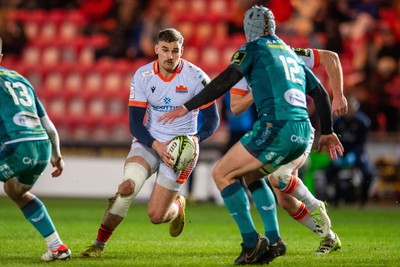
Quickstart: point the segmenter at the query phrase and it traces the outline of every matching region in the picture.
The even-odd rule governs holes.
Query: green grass
[[[133,204],[127,216],[111,238],[101,258],[93,259],[79,259],[79,253],[92,243],[97,234],[97,230],[107,204],[105,200],[48,199],[42,197],[62,239],[72,249],[73,259],[69,261],[45,263],[40,261],[40,257],[46,249],[43,239],[24,218],[21,212],[8,198],[0,197],[0,266],[134,266],[232,266],[235,258],[239,255],[241,239],[235,224],[225,208],[207,204],[187,205],[187,225],[182,235],[176,238],[169,237],[168,224],[152,225],[147,217],[146,204]],[[287,245],[288,249],[286,256],[275,259],[269,266],[400,266],[400,209],[397,205],[390,207],[368,207],[362,210],[356,207],[346,207],[338,209],[330,208],[329,213],[333,223],[333,230],[338,233],[342,242],[342,249],[329,255],[312,255],[319,243],[319,238],[314,234],[290,218],[282,209],[278,210],[281,234]],[[254,213],[255,223],[259,231],[263,232],[262,224],[258,216]]]

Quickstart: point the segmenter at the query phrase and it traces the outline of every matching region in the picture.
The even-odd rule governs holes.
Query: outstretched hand
[[[344,150],[343,146],[335,133],[330,134],[326,135],[321,135],[318,145],[318,152],[321,152],[324,148],[328,152],[329,158],[332,160],[337,160],[338,158],[338,154],[343,157]]]
[[[158,122],[162,122],[163,125],[167,123],[171,123],[178,117],[180,117],[188,113],[188,111],[183,105],[161,116],[158,120]]]
[[[65,164],[61,156],[56,159],[52,159],[51,162],[52,166],[56,168],[56,170],[51,173],[52,177],[57,177],[61,175],[63,171]]]

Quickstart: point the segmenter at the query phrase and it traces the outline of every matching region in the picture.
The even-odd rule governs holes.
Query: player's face
[[[182,54],[182,45],[178,41],[174,42],[169,42],[161,41],[156,45],[155,50],[158,56],[160,70],[161,69],[169,73],[175,72],[174,71],[178,65]]]

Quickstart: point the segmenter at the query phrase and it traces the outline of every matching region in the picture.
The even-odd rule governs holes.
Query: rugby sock
[[[25,217],[37,230],[41,235],[45,238],[49,236],[55,232],[55,228],[53,223],[44,205],[39,198],[35,197],[23,207],[21,209]]]
[[[56,251],[62,244],[62,241],[61,241],[57,232],[56,230],[55,232],[50,235],[49,236],[45,238],[45,240],[47,244],[48,249],[52,251]]]
[[[95,241],[94,240],[94,245],[96,245],[102,248],[106,247],[105,246],[105,245],[115,229],[113,228],[108,227],[102,224],[101,224],[100,228],[99,228],[97,237]]]
[[[276,212],[276,204],[274,195],[272,191],[269,187],[264,179],[262,179],[248,185],[248,188],[252,194],[254,202],[257,208],[263,222],[266,236],[269,240],[271,244],[275,243],[280,235],[279,231],[279,227]]]
[[[313,219],[312,219],[311,215],[308,210],[304,203],[301,203],[301,205],[295,214],[290,214],[291,217],[309,229],[314,232],[317,233],[317,229],[318,230]]]
[[[221,195],[228,210],[238,226],[243,240],[243,244],[247,247],[254,247],[257,243],[258,238],[258,234],[255,228],[250,212],[250,202],[244,189],[238,180],[237,181],[221,190]]]
[[[312,212],[316,210],[319,206],[319,201],[312,195],[308,189],[299,178],[295,176],[292,176],[287,184],[282,183],[281,181],[279,182],[280,190],[285,193],[287,193],[293,196],[300,201],[304,203],[310,212]]]

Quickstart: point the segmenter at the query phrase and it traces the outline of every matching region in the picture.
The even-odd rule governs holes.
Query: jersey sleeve
[[[245,44],[247,45],[243,45],[232,57],[231,60],[230,65],[239,70],[243,74],[247,73],[249,70],[251,66],[252,62],[252,58],[251,49],[249,49],[249,44]]]
[[[195,91],[196,95],[201,92],[208,83],[210,83],[211,80],[207,74],[199,68],[197,66],[197,73],[199,74],[199,78],[200,82],[197,82],[196,86],[195,84]],[[215,103],[215,101],[212,101],[208,103],[199,107],[201,110],[205,109]]]
[[[147,101],[145,93],[145,88],[144,84],[143,79],[140,75],[138,70],[132,79],[130,88],[129,105],[131,107],[139,107],[146,108],[147,106]]]
[[[230,91],[230,94],[238,95],[243,96],[247,94],[249,90],[249,86],[244,76],[243,78],[232,87]]]
[[[309,68],[305,67],[304,66],[304,70],[306,75],[306,93],[307,93],[314,89],[320,82],[319,80]]]
[[[319,66],[320,64],[320,57],[319,53],[317,49],[305,48],[307,49],[301,48],[293,48],[293,50],[298,56],[302,58],[308,68],[315,68]]]
[[[35,96],[35,102],[37,110],[38,117],[41,118],[45,116],[46,114],[46,112],[44,107],[41,102],[37,96]]]

